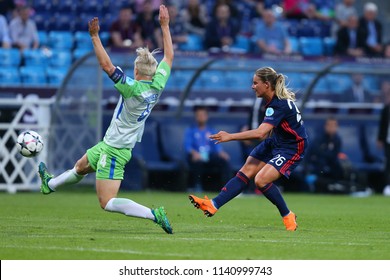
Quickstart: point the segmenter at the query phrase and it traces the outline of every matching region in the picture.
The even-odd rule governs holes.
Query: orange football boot
[[[297,217],[294,213],[290,211],[290,212],[287,216],[283,217],[283,222],[286,228],[286,230],[291,231],[295,231],[297,229],[298,225],[296,222]]]
[[[197,197],[193,195],[189,195],[189,199],[190,201],[194,206],[195,207],[202,210],[207,217],[212,217],[218,210],[219,209],[215,208],[211,200],[206,196],[205,195],[204,199]]]

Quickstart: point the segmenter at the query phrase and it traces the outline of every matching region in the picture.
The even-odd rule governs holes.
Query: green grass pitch
[[[212,218],[207,218],[191,205],[185,193],[151,192],[124,192],[119,196],[126,197],[150,207],[164,205],[174,229],[174,235],[165,234],[158,226],[147,220],[132,218],[119,214],[106,212],[100,209],[96,196],[92,191],[60,191],[45,197],[39,193],[19,193],[15,195],[0,193],[0,259],[104,259],[108,260],[129,259],[229,259],[237,260],[256,259],[314,260],[335,259],[369,260],[390,259],[390,201],[389,197],[375,196],[364,198],[356,198],[345,196],[284,194],[289,206],[298,216],[299,229],[295,232],[287,232],[275,207],[262,196],[242,196],[235,199],[225,206]]]

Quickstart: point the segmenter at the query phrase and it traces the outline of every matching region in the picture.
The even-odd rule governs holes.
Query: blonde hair
[[[291,90],[286,87],[285,80],[285,76],[282,74],[277,73],[273,68],[269,67],[264,67],[257,70],[256,69],[255,75],[259,78],[264,82],[269,82],[271,86],[272,90],[274,90],[276,95],[279,99],[290,99],[294,101],[295,101],[295,94]]]
[[[160,49],[155,49],[151,53],[147,47],[142,48],[142,47],[136,49],[137,56],[134,63],[136,68],[141,75],[148,76],[152,77],[155,74],[158,63],[156,59],[154,57],[155,54],[160,52]]]

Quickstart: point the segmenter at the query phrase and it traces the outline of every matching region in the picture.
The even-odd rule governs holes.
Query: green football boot
[[[38,172],[42,183],[40,187],[42,193],[46,195],[51,193],[55,191],[51,189],[50,188],[48,184],[48,183],[54,176],[48,173],[48,171],[46,165],[42,162],[40,162]]]
[[[155,209],[152,209],[152,212],[155,217],[155,223],[156,223],[160,226],[161,226],[164,231],[169,234],[173,234],[173,230],[166,215],[166,213],[164,209],[164,207],[159,207]]]

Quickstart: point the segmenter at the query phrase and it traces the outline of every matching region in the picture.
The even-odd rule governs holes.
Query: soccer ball
[[[37,132],[30,130],[22,132],[19,136],[18,136],[16,145],[19,152],[22,156],[31,158],[39,154],[42,150],[44,145],[43,142],[42,138]]]

